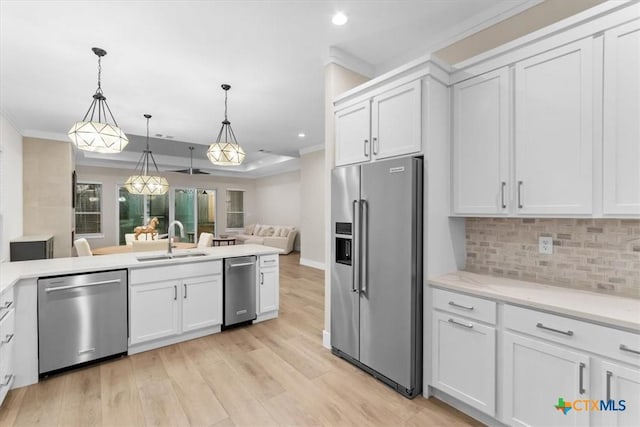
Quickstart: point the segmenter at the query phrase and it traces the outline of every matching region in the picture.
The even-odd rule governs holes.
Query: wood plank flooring
[[[322,346],[324,287],[324,272],[299,265],[299,253],[280,257],[280,318],[96,365],[56,376],[34,385],[11,391],[0,409],[0,426],[33,426],[46,425],[75,426],[320,426],[464,426],[481,424],[435,399],[406,399],[365,373],[333,355]]]

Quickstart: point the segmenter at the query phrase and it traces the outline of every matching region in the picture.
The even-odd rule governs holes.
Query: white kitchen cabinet
[[[211,326],[222,324],[222,277],[218,275],[216,276],[185,279],[182,284],[182,331],[184,332]]]
[[[0,299],[0,405],[11,388],[15,379],[14,364],[13,360],[14,354],[15,330],[15,309],[13,287],[5,291]]]
[[[491,416],[495,416],[496,380],[496,353],[495,328],[445,312],[433,311],[432,359],[433,369],[432,376],[433,386]]]
[[[590,359],[586,354],[565,348],[560,345],[550,344],[537,339],[533,339],[509,332],[503,332],[503,373],[502,377],[503,420],[506,424],[517,426],[573,426],[577,425],[586,426],[590,424],[589,413],[570,410],[565,414],[560,410],[554,407],[562,397],[567,403],[577,399],[590,399]]]
[[[619,26],[605,32],[604,39],[604,55],[603,156],[603,214],[608,215],[640,215],[640,60],[640,19],[627,24]]]
[[[335,111],[335,166],[360,163],[397,156],[421,153],[422,146],[422,80],[417,80],[412,82],[372,93],[368,99],[345,106],[337,105]]]
[[[337,166],[364,162],[370,160],[371,151],[370,138],[370,118],[371,102],[369,100],[335,111],[335,162]]]
[[[602,362],[599,374],[600,378],[601,389],[597,397],[606,401],[613,400],[616,408],[621,409],[620,401],[625,400],[625,410],[611,411],[600,411],[596,413],[596,425],[615,427],[624,426],[637,426],[640,421],[640,407],[637,406],[640,401],[640,370],[629,368],[617,363],[609,362]]]
[[[509,181],[510,109],[509,70],[504,67],[453,85],[453,209],[455,214],[507,214],[510,202],[511,185]]]
[[[371,112],[371,154],[373,159],[382,159],[395,156],[421,152],[421,79],[383,93],[373,98]]]
[[[179,334],[179,301],[178,296],[181,283],[177,280],[168,280],[130,286],[130,345],[151,340]]]
[[[515,193],[517,213],[530,215],[569,214],[592,214],[592,193],[593,185],[592,172],[593,138],[592,134],[593,104],[593,39],[586,38],[515,63]]]
[[[279,308],[279,283],[278,254],[273,255],[265,255],[259,257],[259,270],[257,312],[258,316],[271,312],[277,312]]]

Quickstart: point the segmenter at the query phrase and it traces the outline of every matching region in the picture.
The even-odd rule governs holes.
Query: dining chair
[[[74,246],[76,249],[77,255],[78,257],[85,256],[92,256],[93,254],[87,239],[83,238],[79,238],[74,241]]]
[[[197,245],[198,248],[204,248],[212,246],[213,240],[213,234],[211,233],[204,232],[200,234]]]

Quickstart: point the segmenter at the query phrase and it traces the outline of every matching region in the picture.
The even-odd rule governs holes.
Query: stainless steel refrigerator
[[[332,197],[331,304],[331,340],[332,352],[358,366],[411,399],[422,391],[422,202],[423,163],[421,158],[408,157],[348,167],[339,167],[333,170],[331,193]]]

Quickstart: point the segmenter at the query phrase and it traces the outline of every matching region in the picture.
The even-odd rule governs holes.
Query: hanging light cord
[[[227,101],[228,89],[231,87],[226,87],[223,84],[223,88],[225,91],[225,112],[223,124],[222,128],[221,128],[217,138],[217,143],[221,142],[222,134],[224,130],[225,143],[229,143],[229,135],[231,135],[231,143],[238,145],[236,137],[234,132],[228,119],[227,110],[228,110]]]
[[[147,117],[147,115],[145,115],[147,122],[146,151],[145,149],[136,165],[134,170],[137,170],[140,166],[140,169],[143,175],[148,175],[149,165],[149,158],[150,158],[155,168],[157,173],[159,173],[159,169],[152,153],[149,148],[149,121],[151,116]]]
[[[116,128],[118,125],[109,107],[101,87],[101,73],[102,69],[101,64],[101,55],[98,55],[98,86],[96,92],[93,96],[93,100],[82,120],[84,123],[91,112],[90,119],[93,123],[97,107],[98,116],[97,118],[99,123],[108,123],[107,111]]]

